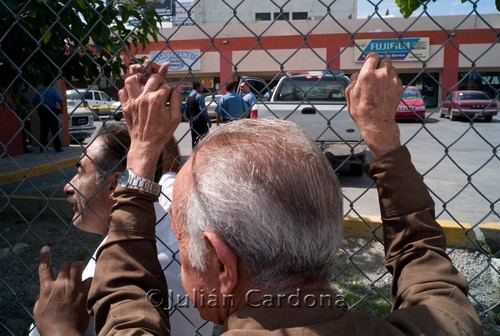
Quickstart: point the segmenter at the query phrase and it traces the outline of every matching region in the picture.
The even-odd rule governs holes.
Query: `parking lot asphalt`
[[[85,148],[80,145],[71,145],[63,148],[63,152],[57,153],[51,148],[45,153],[40,153],[37,147],[33,148],[34,152],[15,156],[4,155],[0,160],[0,215],[5,215],[11,212],[19,212],[28,217],[38,215],[41,210],[50,208],[52,212],[71,216],[71,210],[66,201],[63,189],[64,185],[75,174],[74,166]],[[345,213],[344,230],[346,234],[361,236],[371,236],[372,232],[379,232],[375,229],[380,226],[381,221],[378,215],[379,211],[376,190],[370,179],[365,175],[361,177],[339,176],[344,192],[344,209]],[[489,236],[485,238],[493,241],[493,245],[500,245],[500,225],[493,215],[478,223],[472,220],[469,222],[455,218],[446,217],[446,213],[442,214],[437,220],[447,232],[448,244],[452,246],[472,247],[476,238],[485,239],[484,234]],[[181,153],[184,161],[191,155],[189,123],[182,123],[175,134],[179,144]],[[424,147],[427,154],[430,146],[421,143],[417,146],[415,141],[408,145],[412,153],[415,164],[422,174],[421,167],[430,165],[421,157],[435,159],[431,156],[420,153]],[[403,143],[407,138],[416,136],[413,129],[418,129],[420,124],[401,124]],[[428,173],[425,180],[431,190],[441,189],[449,186],[442,181],[443,177],[439,176],[440,181],[434,185],[433,181],[434,177]],[[427,127],[435,127],[436,120]],[[437,204],[437,213],[439,216],[439,204]],[[460,128],[466,125],[455,124]]]

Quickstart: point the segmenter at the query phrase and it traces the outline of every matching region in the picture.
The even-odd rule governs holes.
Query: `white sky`
[[[472,1],[477,2],[477,12],[480,14],[489,14],[496,13],[500,15],[495,6],[495,0],[469,0],[463,4],[460,0],[438,0],[435,2],[430,1],[427,7],[427,12],[431,15],[465,15],[470,13],[473,8]],[[395,17],[402,17],[395,0],[358,0],[358,18],[365,18],[373,13],[375,5],[378,5],[380,15],[385,16],[386,10],[389,9],[389,15]],[[422,12],[422,6],[411,15],[416,16]]]

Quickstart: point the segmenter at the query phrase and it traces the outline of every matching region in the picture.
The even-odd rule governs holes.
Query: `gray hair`
[[[294,123],[276,119],[245,119],[223,125],[201,141],[192,157],[194,187],[181,197],[185,213],[179,214],[184,221],[189,239],[188,256],[194,267],[205,271],[204,254],[207,248],[202,235],[204,231],[214,232],[226,242],[242,260],[252,285],[274,291],[285,290],[288,286],[328,280],[333,262],[342,236],[342,197],[340,184],[330,164],[314,142]]]

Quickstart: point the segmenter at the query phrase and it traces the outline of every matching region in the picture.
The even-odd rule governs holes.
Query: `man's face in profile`
[[[240,84],[240,88],[241,94],[242,92],[244,94],[248,92],[250,88],[249,87],[247,83],[244,82]]]
[[[94,163],[93,158],[97,158],[100,153],[101,141],[98,139],[89,145],[76,166],[77,172],[70,182],[65,185],[64,191],[67,196],[68,202],[72,204],[73,208],[73,224],[80,229],[84,231],[106,235],[108,230],[108,225],[110,218],[109,214],[113,201],[110,196],[112,193],[111,186],[108,182],[101,185],[100,172]]]

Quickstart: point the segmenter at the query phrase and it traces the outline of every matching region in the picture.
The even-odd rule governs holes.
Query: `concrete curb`
[[[379,216],[362,216],[362,219],[358,217],[348,216],[344,217],[343,226],[343,234],[349,236],[353,236],[369,238],[374,233],[379,239],[383,239],[383,232],[381,224],[382,224],[381,220]]]
[[[0,196],[0,205],[1,215],[18,215],[20,212],[26,219],[30,220],[38,216],[55,216],[71,220],[73,214],[70,206],[65,198],[54,197],[50,199],[30,196],[18,196],[10,197]],[[352,236],[370,238],[374,232],[378,238],[383,239],[382,222],[380,216],[361,216],[363,218],[348,216],[344,218],[343,227],[343,232],[345,236]],[[439,220],[437,221],[444,230],[446,234],[447,242],[447,246],[452,247],[456,246],[462,248],[476,249],[477,239],[471,225],[467,223],[458,224],[454,222]],[[483,233],[487,244],[494,253],[500,249],[500,223],[486,223],[478,225]]]
[[[481,231],[485,237],[486,244],[489,246],[493,253],[500,251],[500,223],[483,223],[485,224],[480,224],[479,227]]]
[[[455,247],[476,249],[477,238],[470,223],[461,223],[461,225],[451,221],[437,220],[438,224],[442,227],[446,235],[447,246],[451,247]],[[343,229],[344,235],[348,235],[369,238],[374,233],[378,238],[383,239],[382,222],[380,216],[362,216],[363,219],[356,217],[348,216],[344,218]],[[500,249],[500,223],[486,223],[478,225],[484,235],[487,244],[494,253]]]
[[[0,174],[0,185],[2,185],[21,181],[26,178],[31,178],[46,174],[55,170],[58,168],[61,169],[69,168],[76,164],[79,159],[79,156],[75,157],[56,161],[53,163],[49,163],[33,167],[34,168],[25,168],[21,171],[19,170],[3,173]]]

